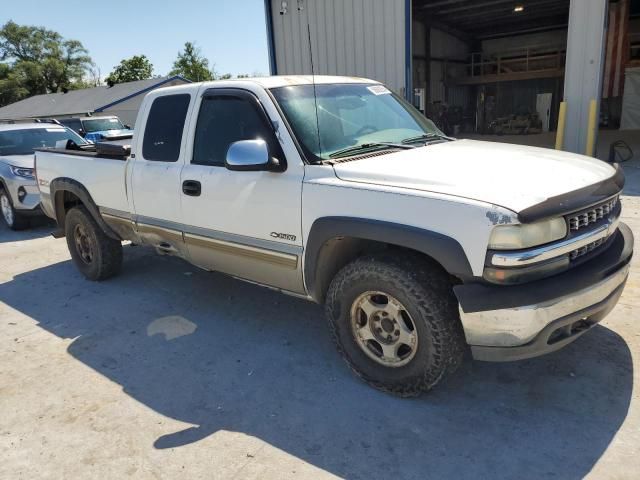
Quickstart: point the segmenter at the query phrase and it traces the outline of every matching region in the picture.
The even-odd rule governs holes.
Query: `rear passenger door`
[[[144,129],[138,134],[134,158],[131,164],[130,180],[133,205],[138,232],[145,242],[170,253],[188,256],[182,237],[180,201],[181,197],[181,171],[184,165],[184,143],[192,97],[189,92],[157,96],[147,103],[146,117],[139,124]]]
[[[296,292],[303,292],[301,265],[302,240],[301,235],[301,197],[304,166],[272,102],[260,88],[255,92],[234,88],[214,88],[203,91],[194,108],[194,118],[197,122],[190,137],[189,157],[182,172],[182,217],[185,224],[184,237],[192,262],[205,268],[220,271],[246,279]],[[271,156],[287,164],[283,172],[256,171],[230,171],[225,166],[225,158],[229,146],[236,141],[261,139],[267,142]],[[183,188],[192,185],[197,185],[199,189],[196,193]]]

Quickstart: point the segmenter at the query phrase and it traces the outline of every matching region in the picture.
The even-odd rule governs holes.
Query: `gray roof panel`
[[[63,115],[80,114],[97,111],[102,108],[146,92],[174,80],[182,80],[186,83],[190,82],[179,76],[171,76],[117,84],[112,87],[102,86],[87,89],[71,90],[66,93],[57,93],[36,95],[0,108],[0,119],[14,119],[36,117],[53,117]]]

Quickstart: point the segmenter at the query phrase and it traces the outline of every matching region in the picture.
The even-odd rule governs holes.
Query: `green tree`
[[[15,102],[16,96],[22,97],[39,94],[57,92],[70,88],[82,81],[92,63],[87,51],[79,41],[64,39],[59,33],[40,27],[19,25],[12,21],[8,21],[0,29],[0,55],[1,69],[2,93],[0,102],[5,102],[7,97]]]
[[[0,63],[0,107],[20,100],[29,94],[28,90],[23,86],[19,75],[11,67],[11,66],[5,63]]]
[[[106,79],[106,83],[110,86],[120,83],[148,79],[152,77],[153,73],[153,66],[145,55],[137,55],[128,59],[124,59],[114,69]]]
[[[233,78],[232,74],[230,73],[225,73],[219,77],[219,80],[227,80]]]
[[[193,42],[186,42],[184,46],[183,52],[178,53],[178,57],[174,62],[170,75],[180,75],[189,80],[197,82],[202,81],[215,80],[215,74],[213,70],[209,68],[209,61],[201,53],[200,49]]]

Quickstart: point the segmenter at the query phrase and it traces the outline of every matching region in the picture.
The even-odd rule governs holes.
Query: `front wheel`
[[[65,221],[65,234],[69,251],[76,266],[85,277],[93,281],[100,281],[115,275],[120,271],[122,263],[122,243],[107,236],[83,205],[73,208],[67,213]]]
[[[14,208],[7,192],[3,190],[0,190],[0,208],[4,222],[12,230],[22,230],[28,227],[29,225],[28,219],[20,215]]]
[[[455,298],[447,275],[439,267],[411,254],[397,253],[380,256],[363,257],[349,264],[338,273],[330,285],[326,301],[326,311],[331,331],[339,350],[352,370],[367,383],[378,389],[401,396],[415,396],[432,388],[446,376],[454,371],[462,361],[465,345]]]

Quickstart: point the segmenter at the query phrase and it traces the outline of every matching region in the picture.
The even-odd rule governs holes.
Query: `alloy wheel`
[[[74,239],[77,252],[84,263],[88,264],[92,263],[95,256],[95,252],[94,241],[87,231],[82,225],[79,224],[74,227]]]
[[[351,322],[353,334],[356,342],[365,354],[378,363],[387,367],[402,367],[411,361],[415,355],[418,345],[418,335],[415,323],[402,303],[392,296],[386,293],[378,291],[367,291],[356,298],[352,305],[351,312]]]
[[[9,226],[13,225],[14,220],[14,216],[12,207],[6,194],[3,193],[0,197],[0,209],[2,210],[2,214],[5,221]]]

